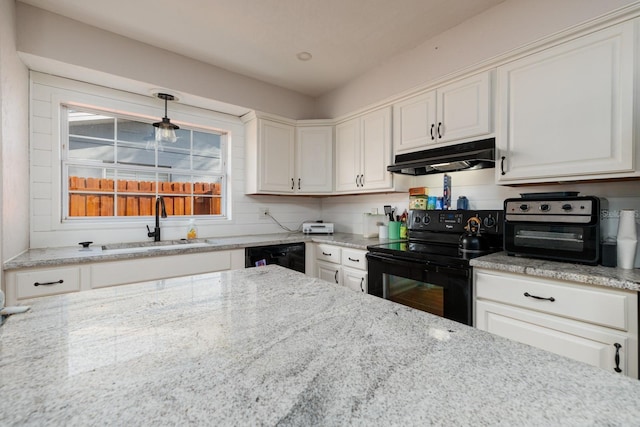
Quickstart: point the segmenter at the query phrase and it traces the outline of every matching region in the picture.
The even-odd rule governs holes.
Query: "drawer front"
[[[513,274],[495,274],[476,271],[475,276],[476,295],[478,300],[482,299],[495,301],[555,315],[627,331],[630,327],[627,320],[634,293],[603,288],[599,288],[547,279],[532,278]]]
[[[349,249],[342,249],[342,253],[341,262],[343,266],[345,266],[362,270],[367,270],[366,257],[366,252],[364,251]]]
[[[18,300],[78,291],[80,290],[80,269],[77,267],[41,270],[20,272],[16,273],[16,292]]]
[[[335,246],[323,244],[318,244],[316,255],[316,259],[319,260],[340,264],[341,262],[341,248]]]

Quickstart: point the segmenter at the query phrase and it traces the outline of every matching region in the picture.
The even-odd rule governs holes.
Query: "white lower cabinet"
[[[366,251],[348,248],[342,248],[337,246],[325,244],[317,244],[316,249],[316,277],[326,281],[346,286],[356,291],[367,293],[367,278]]]
[[[112,286],[188,275],[244,268],[244,249],[227,251],[217,251],[154,257],[148,257],[118,261],[99,262],[59,267],[39,268],[31,268],[19,270],[12,270],[5,272],[6,294],[6,305],[15,305],[21,300]]]
[[[564,281],[536,278],[519,274],[499,272],[491,270],[475,269],[474,275],[476,302],[475,307],[475,326],[479,329],[615,372],[638,378],[638,297],[636,292],[599,287]]]
[[[337,284],[342,284],[341,279],[342,267],[338,264],[331,263],[322,261],[317,261],[316,266],[317,277],[325,281]]]
[[[221,271],[244,267],[244,250],[236,250],[232,251],[217,251],[158,257],[151,257],[90,264],[91,288],[97,288],[180,276]],[[238,262],[233,259],[242,259],[241,267]]]
[[[367,272],[359,270],[346,267],[343,267],[342,274],[343,282],[342,284],[351,289],[357,291],[367,293]]]

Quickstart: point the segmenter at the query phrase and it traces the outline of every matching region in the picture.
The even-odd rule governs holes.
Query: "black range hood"
[[[495,167],[495,137],[482,140],[419,151],[395,156],[395,164],[388,166],[387,170],[394,173],[414,176],[465,170],[471,170]]]

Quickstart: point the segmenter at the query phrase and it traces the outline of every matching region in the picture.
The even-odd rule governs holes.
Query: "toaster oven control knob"
[[[543,212],[548,212],[550,209],[550,205],[548,204],[541,204],[540,206],[540,210]]]
[[[520,211],[521,211],[525,212],[529,210],[529,205],[527,204],[521,204],[519,207]]]
[[[571,211],[572,209],[572,205],[570,204],[563,204],[561,208],[563,209],[561,210],[567,211]]]
[[[425,215],[422,219],[422,222],[425,224],[429,224],[430,222],[430,217],[429,215]]]
[[[414,219],[415,223],[418,224],[422,222],[422,219],[418,216],[417,215]]]

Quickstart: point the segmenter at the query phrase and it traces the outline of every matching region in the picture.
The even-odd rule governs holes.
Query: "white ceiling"
[[[20,0],[25,3],[155,46],[163,48],[231,71],[315,97],[337,88],[370,69],[505,0],[178,0]],[[298,60],[296,54],[303,51],[310,52],[314,58],[305,62]]]

